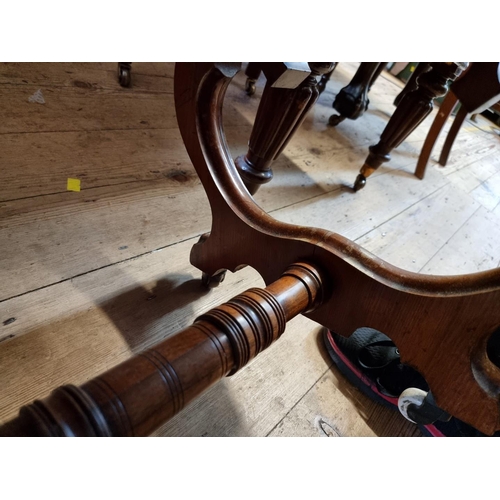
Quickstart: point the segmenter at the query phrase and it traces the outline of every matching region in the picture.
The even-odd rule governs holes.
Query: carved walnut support
[[[342,236],[317,228],[295,226],[275,220],[258,206],[244,185],[231,157],[224,138],[220,112],[226,87],[238,70],[238,66],[223,64],[186,64],[176,65],[176,111],[180,130],[190,157],[208,196],[212,213],[211,233],[192,248],[190,263],[210,276],[224,269],[235,271],[248,264],[259,273],[267,284],[274,282],[292,262],[305,261],[318,266],[324,274],[324,297],[322,305],[306,316],[338,334],[348,336],[360,326],[369,326],[387,334],[398,347],[402,362],[417,369],[428,383],[439,408],[488,434],[500,429],[500,370],[487,355],[485,346],[494,331],[500,327],[500,269],[471,275],[453,276],[429,276],[411,273],[395,267],[373,256]]]

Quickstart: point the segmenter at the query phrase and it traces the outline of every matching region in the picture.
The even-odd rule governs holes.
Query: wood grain
[[[160,180],[164,178],[181,177],[183,171],[194,171],[180,142],[180,136],[177,130],[115,130],[107,131],[51,132],[44,134],[8,134],[0,137],[3,160],[8,167],[0,171],[0,202],[5,201],[65,192],[67,177],[81,179],[81,190],[148,180]]]

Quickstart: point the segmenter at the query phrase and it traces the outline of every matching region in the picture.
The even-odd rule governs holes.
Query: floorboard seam
[[[418,273],[421,273],[422,271],[432,260],[439,252],[462,228],[482,207],[483,206],[479,206],[458,228],[457,229],[447,240],[431,257],[419,270]]]
[[[433,191],[417,201],[408,206],[404,209],[386,220],[377,226],[376,226],[358,237],[354,239],[355,242],[379,228],[388,222],[392,220],[424,200],[443,189],[451,183],[447,182],[442,186]]]
[[[297,401],[287,412],[276,424],[266,435],[267,438],[278,426],[290,413],[302,400],[316,385],[328,372],[332,368],[332,364],[331,363],[328,367],[322,374],[311,386]]]
[[[137,259],[155,252],[160,251],[165,249],[187,241],[195,239],[200,237],[203,233],[198,234],[198,235],[181,240],[134,256],[112,263],[84,272],[75,275],[28,291],[0,300],[0,304],[9,300],[23,296],[55,285],[60,284],[85,275],[93,273],[112,266]]]

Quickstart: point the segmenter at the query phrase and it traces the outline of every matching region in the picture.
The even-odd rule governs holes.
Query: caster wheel
[[[223,271],[219,273],[214,275],[210,275],[206,273],[202,272],[202,285],[210,289],[218,287],[224,280],[226,275],[226,271]]]
[[[329,119],[328,124],[331,126],[336,126],[342,122],[345,118],[339,115],[331,115]]]
[[[408,408],[412,405],[418,407],[422,406],[427,395],[427,392],[417,388],[409,388],[404,391],[400,394],[398,401],[398,406],[399,410],[404,417],[408,420],[413,423],[419,423],[412,419],[408,414]]]
[[[254,80],[247,79],[245,86],[245,90],[247,95],[250,96],[254,95],[256,91],[256,84]]]
[[[130,87],[131,83],[131,69],[126,67],[119,66],[118,71],[118,78],[119,84],[123,87]]]
[[[361,174],[359,174],[356,179],[353,188],[355,192],[356,192],[363,188],[366,184],[366,178]]]

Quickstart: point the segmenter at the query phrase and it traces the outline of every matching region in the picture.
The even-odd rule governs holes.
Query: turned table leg
[[[241,369],[279,338],[284,333],[287,322],[299,314],[312,311],[320,306],[323,294],[322,276],[317,269],[306,263],[299,262],[288,267],[282,277],[265,288],[252,288],[198,317],[192,325],[80,386],[67,385],[57,388],[47,397],[22,408],[16,418],[0,426],[0,437],[28,436],[33,437],[77,437],[148,436],[221,378],[232,375]]]
[[[329,120],[329,125],[336,126],[347,118],[354,120],[360,117],[365,111],[369,105],[368,92],[373,84],[387,64],[378,62],[362,62],[359,67],[350,83],[345,87],[340,90],[333,103],[332,107],[339,112],[339,115],[332,115]]]
[[[319,95],[317,87],[317,77],[332,69],[334,63],[309,63],[310,70],[309,74],[299,85],[292,88],[288,78],[281,78],[282,84],[272,76],[272,68],[270,68],[270,78],[266,75],[267,81],[257,113],[249,143],[249,149],[246,155],[236,158],[235,164],[247,188],[251,194],[255,194],[261,185],[270,181],[274,175],[270,166],[286,146],[296,130],[303,121],[309,109],[316,101]],[[263,64],[264,74],[268,68]]]
[[[379,143],[369,148],[369,154],[355,181],[354,190],[357,191],[365,186],[366,180],[381,164],[390,160],[390,152],[404,141],[429,114],[433,108],[433,102],[435,98],[445,95],[448,89],[449,82],[455,80],[467,66],[467,63],[432,63],[432,69],[420,75],[417,79],[417,89],[406,94],[402,99],[381,135]]]

